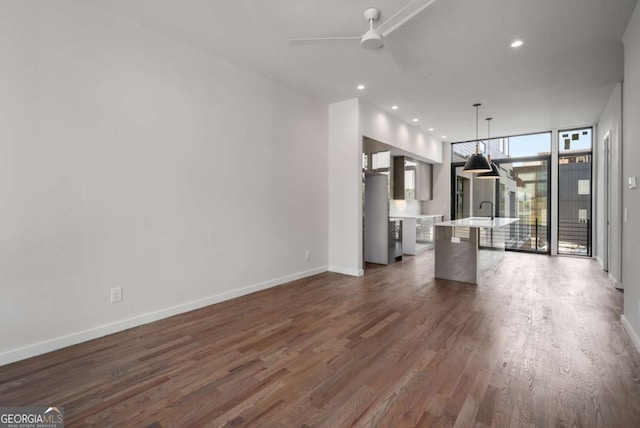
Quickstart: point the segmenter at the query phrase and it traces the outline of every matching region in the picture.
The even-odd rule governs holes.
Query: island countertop
[[[488,228],[499,228],[516,222],[520,219],[514,218],[498,217],[492,220],[490,217],[471,217],[438,223],[435,226],[463,227]]]
[[[390,218],[405,219],[419,219],[428,218],[443,217],[443,214],[431,215],[418,215],[405,214],[401,215],[390,215]]]

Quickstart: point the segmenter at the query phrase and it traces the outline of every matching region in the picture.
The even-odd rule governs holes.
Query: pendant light
[[[478,126],[478,108],[481,104],[478,103],[473,105],[476,109],[476,140],[475,153],[469,156],[467,160],[462,172],[477,173],[491,172],[492,169],[489,163],[483,154],[479,153]]]
[[[490,123],[493,118],[486,118],[488,126],[488,135],[487,144],[489,148],[488,161],[491,166],[492,170],[489,172],[481,173],[476,176],[476,178],[483,179],[500,179],[500,174],[497,165],[491,160],[490,149]]]

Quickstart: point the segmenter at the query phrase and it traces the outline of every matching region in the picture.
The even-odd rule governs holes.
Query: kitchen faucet
[[[486,201],[481,201],[478,210],[482,209],[483,204],[487,203],[490,204],[491,212],[490,210],[491,216],[491,220],[494,220],[494,208],[493,203],[492,201],[484,200]]]

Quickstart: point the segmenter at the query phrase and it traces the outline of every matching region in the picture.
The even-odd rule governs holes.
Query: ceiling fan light
[[[383,36],[375,31],[374,30],[370,30],[362,36],[361,41],[361,45],[366,49],[371,49],[369,50],[377,49],[383,46]]]

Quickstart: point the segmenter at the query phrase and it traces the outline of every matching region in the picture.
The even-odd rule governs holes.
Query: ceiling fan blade
[[[362,37],[326,37],[324,38],[307,38],[289,39],[289,43],[293,45],[303,44],[307,44],[320,42],[331,41],[337,41],[356,40],[360,40]]]
[[[412,18],[424,9],[436,1],[437,0],[411,0],[410,2],[388,19],[377,27],[375,31],[381,34],[385,37]]]

